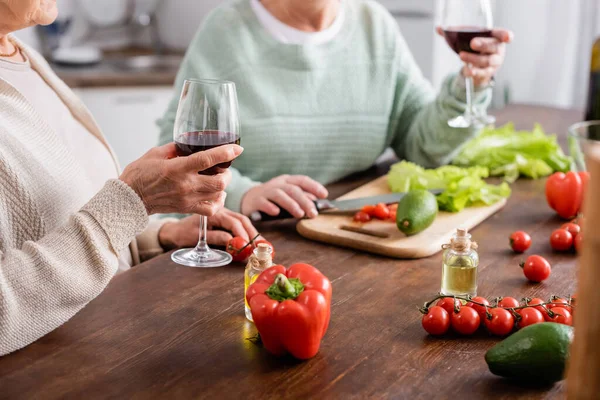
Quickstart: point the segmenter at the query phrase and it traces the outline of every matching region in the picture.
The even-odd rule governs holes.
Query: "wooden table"
[[[483,334],[470,338],[431,338],[423,331],[417,307],[440,291],[441,254],[423,260],[399,261],[306,241],[297,234],[291,221],[261,226],[262,233],[277,247],[277,261],[285,265],[300,261],[310,263],[321,269],[333,282],[333,299],[331,324],[318,356],[307,362],[273,358],[246,339],[256,334],[253,325],[245,320],[243,310],[243,266],[235,265],[219,269],[194,269],[177,266],[165,255],[116,277],[104,292],[68,323],[25,349],[0,359],[0,398],[204,398],[211,399],[298,398],[393,398],[408,399],[559,398],[564,392],[564,384],[543,388],[522,388],[488,373],[483,354],[498,340]],[[543,193],[544,181],[521,180],[514,185],[514,193],[505,209],[472,232],[480,247],[481,259],[479,293],[490,298],[502,295],[520,298],[526,296],[547,298],[552,294],[566,295],[575,291],[575,256],[550,253],[548,236],[560,223],[546,205]],[[554,266],[552,276],[546,283],[535,285],[526,282],[517,263],[524,258],[508,251],[508,235],[518,229],[526,229],[533,237],[534,243],[530,253],[546,254]],[[534,121],[542,122],[547,130],[565,136],[567,126],[582,117],[578,112],[527,106],[511,106],[497,113],[500,122],[515,121],[518,127],[531,128]],[[332,195],[339,195],[373,178],[377,170],[331,186]]]

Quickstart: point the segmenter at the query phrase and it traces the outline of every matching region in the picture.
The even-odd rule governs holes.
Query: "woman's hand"
[[[471,48],[479,53],[460,52],[459,57],[465,63],[471,65],[463,67],[462,74],[466,77],[472,77],[476,87],[486,85],[490,82],[504,61],[505,57],[506,48],[505,44],[510,43],[513,39],[514,35],[512,31],[504,29],[493,29],[491,38],[477,37],[471,40]],[[444,36],[442,28],[438,26],[437,31],[439,35]]]
[[[240,146],[234,145],[221,146],[185,157],[177,157],[175,144],[171,143],[160,147],[153,148],[143,156],[126,167],[120,178],[124,182],[128,184],[141,198],[149,215],[160,213],[173,213],[196,214],[207,216],[215,215],[223,206],[226,195],[224,191],[231,179],[231,174],[228,170],[216,175],[202,175],[197,173],[222,163],[231,162],[241,154],[243,150]]]
[[[324,186],[309,177],[300,175],[282,175],[262,184],[254,187],[247,192],[242,199],[241,210],[244,215],[249,215],[256,211],[261,211],[272,216],[276,216],[281,212],[279,207],[283,208],[296,218],[301,218],[305,216],[312,218],[318,215],[314,202],[317,198],[326,198],[329,194]]]
[[[257,236],[258,232],[252,224],[249,218],[224,208],[208,219],[208,223],[207,242],[212,245],[225,246],[230,239],[234,236],[238,236],[242,237],[247,241]],[[164,249],[169,250],[177,248],[194,247],[198,243],[200,218],[197,214],[175,222],[164,223],[159,232],[159,241]],[[213,230],[216,228],[220,228],[225,230]]]

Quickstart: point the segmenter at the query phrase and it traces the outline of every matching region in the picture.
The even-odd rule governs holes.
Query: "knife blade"
[[[379,203],[390,204],[399,202],[407,193],[394,193],[388,194],[350,199],[338,200],[334,200],[322,199],[314,201],[317,211],[322,214],[333,215],[341,215],[351,214],[358,211],[365,205],[375,205]],[[282,208],[280,214],[276,216],[271,216],[261,212],[255,212],[250,215],[250,218],[253,222],[279,220],[284,219],[295,218],[287,211]],[[428,191],[436,195],[442,193],[444,189],[432,189]]]

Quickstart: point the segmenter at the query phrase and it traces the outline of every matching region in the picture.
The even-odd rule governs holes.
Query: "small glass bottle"
[[[272,265],[272,248],[268,244],[260,243],[249,258],[245,271],[245,277],[244,281],[245,285],[244,293],[245,313],[246,317],[249,321],[253,321],[249,305],[246,299],[246,293],[249,287],[258,277],[264,270],[270,268]]]
[[[477,244],[471,241],[471,236],[466,229],[458,229],[451,240],[450,244],[444,245],[442,280],[441,291],[442,295],[456,295],[465,296],[467,295],[476,296],[477,288],[477,271],[479,263],[479,257],[477,251]]]

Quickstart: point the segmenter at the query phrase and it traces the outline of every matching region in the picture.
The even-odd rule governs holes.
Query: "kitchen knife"
[[[317,210],[320,214],[335,215],[344,215],[351,214],[358,211],[365,205],[375,205],[379,203],[390,204],[399,202],[407,193],[393,193],[389,194],[343,200],[334,200],[322,199],[314,201]],[[287,210],[281,208],[280,214],[276,216],[271,216],[262,212],[257,211],[251,214],[250,218],[253,222],[266,221],[294,218]],[[442,193],[444,189],[433,189],[428,191],[436,195]]]

